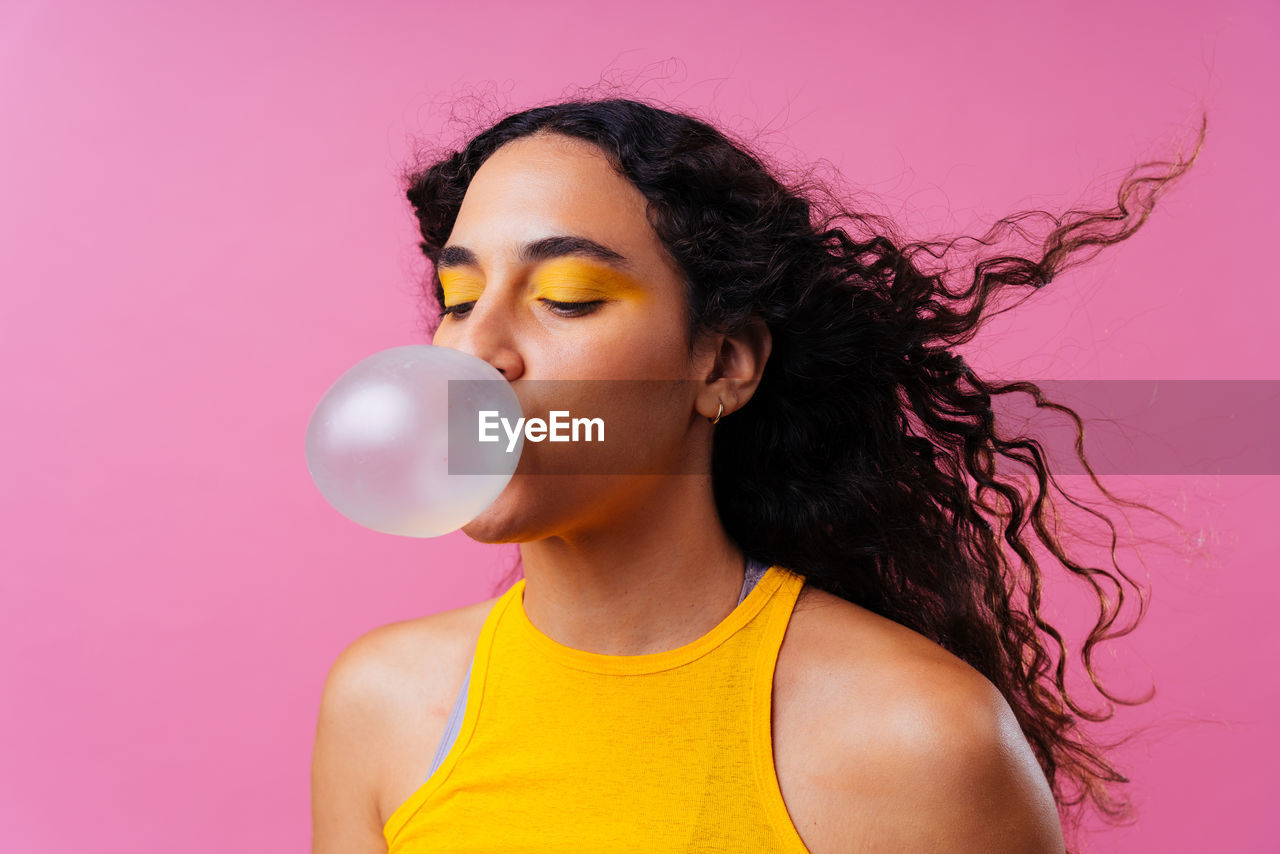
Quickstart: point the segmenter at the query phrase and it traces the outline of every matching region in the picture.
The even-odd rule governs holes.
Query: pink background
[[[367,532],[332,511],[309,479],[302,450],[306,423],[321,394],[351,364],[387,347],[418,342],[416,234],[395,180],[416,135],[439,132],[454,96],[498,91],[512,110],[596,81],[607,69],[637,81],[633,90],[696,110],[788,159],[827,159],[917,234],[974,233],[1013,210],[1109,200],[1128,165],[1185,149],[1205,108],[1210,128],[1200,163],[1166,196],[1139,235],[1057,280],[1024,308],[995,322],[970,359],[980,367],[1031,378],[1277,379],[1275,243],[1279,7],[1274,2],[1048,3],[677,3],[661,0],[603,11],[594,3],[7,2],[0,7],[0,351],[7,369],[0,432],[4,454],[0,589],[0,849],[17,852],[304,851],[309,842],[309,760],[321,683],[338,651],[369,628],[489,597],[511,554],[465,539],[413,540]],[[1154,680],[1158,699],[1117,718],[1124,726],[1153,725],[1116,758],[1135,781],[1138,823],[1091,838],[1093,852],[1275,851],[1271,798],[1277,789],[1276,476],[1116,479],[1115,486],[1175,512],[1202,541],[1193,556],[1162,548],[1144,552],[1156,592],[1147,622],[1101,658],[1117,689],[1134,695]]]

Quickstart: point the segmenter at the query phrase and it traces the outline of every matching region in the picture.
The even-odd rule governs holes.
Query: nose
[[[513,381],[523,374],[524,367],[511,317],[495,299],[484,299],[497,294],[486,294],[479,298],[462,321],[446,321],[451,324],[448,336],[436,335],[447,339],[439,342],[484,360],[496,369],[509,381]]]

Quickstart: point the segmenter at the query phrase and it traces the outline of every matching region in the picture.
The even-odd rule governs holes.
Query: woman
[[[1118,813],[1107,785],[1124,781],[1077,728],[1089,715],[1065,690],[1061,636],[1039,614],[1040,570],[1021,532],[1028,521],[1055,559],[1098,592],[1103,616],[1083,647],[1123,633],[1112,629],[1129,577],[1074,563],[1050,532],[1049,474],[1034,441],[1000,436],[991,411],[992,394],[1040,390],[1028,382],[997,387],[978,377],[954,351],[976,331],[998,291],[1041,288],[1085,247],[1117,243],[1142,225],[1158,190],[1191,164],[1124,183],[1117,209],[1057,221],[1039,260],[1005,256],[982,261],[963,290],[912,263],[930,245],[904,245],[880,219],[816,204],[820,188],[783,185],[752,155],[703,122],[627,99],[559,103],[509,116],[411,178],[408,195],[416,211],[440,317],[432,342],[468,352],[494,365],[529,404],[540,381],[554,380],[569,409],[602,414],[605,425],[644,425],[644,442],[594,449],[527,445],[516,475],[496,502],[462,530],[481,543],[518,543],[525,576],[501,595],[468,607],[381,627],[356,640],[333,665],[322,700],[313,767],[314,852],[439,851],[798,851],[1063,852],[1062,819],[1080,802]],[[1027,465],[1031,482],[995,472],[996,453]],[[595,454],[577,476],[545,477],[576,455]]]

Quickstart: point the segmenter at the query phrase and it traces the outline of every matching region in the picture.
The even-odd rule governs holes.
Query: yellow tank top
[[[773,565],[732,613],[708,633],[683,647],[652,654],[616,656],[581,651],[560,644],[534,627],[524,611],[522,578],[496,601],[480,632],[461,728],[450,752],[424,785],[394,812],[383,829],[391,854],[430,852],[575,852],[808,853],[784,805],[773,764],[771,709],[773,673],[782,639],[804,578]]]

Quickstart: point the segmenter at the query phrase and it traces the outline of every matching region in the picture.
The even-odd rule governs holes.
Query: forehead
[[[467,245],[483,256],[553,234],[574,234],[592,238],[638,260],[660,250],[660,244],[646,217],[646,198],[624,177],[616,172],[602,151],[590,142],[555,134],[540,134],[511,141],[494,152],[477,171],[467,190],[449,242]]]

